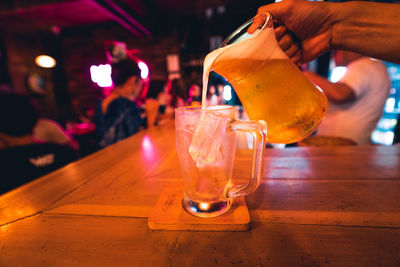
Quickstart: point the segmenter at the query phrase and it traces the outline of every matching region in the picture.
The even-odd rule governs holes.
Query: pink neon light
[[[98,66],[94,65],[93,64],[90,68],[91,80],[96,83],[101,87],[111,87],[112,85],[111,72],[111,65],[107,64],[102,64]]]
[[[142,140],[141,146],[142,148],[142,153],[145,159],[146,159],[146,163],[153,163],[156,158],[154,145],[149,135],[145,135]]]
[[[148,77],[149,73],[149,69],[147,65],[147,64],[142,61],[138,61],[138,67],[140,68],[141,72],[141,77],[142,79],[146,79]]]

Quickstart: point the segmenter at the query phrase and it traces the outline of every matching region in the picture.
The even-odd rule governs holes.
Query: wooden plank
[[[251,220],[255,222],[287,224],[296,224],[350,226],[390,227],[396,227],[400,228],[400,212],[371,212],[327,211],[309,211],[287,210],[283,211],[279,210],[250,210]],[[152,218],[151,213],[154,207],[142,206],[126,206],[104,205],[71,204],[63,206],[44,212],[46,214],[82,215],[122,217],[133,218],[149,218],[149,228],[153,230],[217,230],[216,227],[207,228],[207,225],[203,226],[197,224],[191,220],[184,225],[174,225],[181,215],[180,213],[159,222],[154,221],[157,219]],[[243,228],[240,227],[235,230],[248,230],[249,225]],[[233,231],[236,229],[220,229]],[[205,222],[211,224],[214,222]]]
[[[120,186],[134,182],[141,179],[166,158],[171,152],[171,143],[174,143],[174,136],[173,121],[167,124],[147,131],[142,131],[133,136],[82,159],[70,164],[65,167],[0,196],[0,225],[6,224],[19,219],[36,214],[52,207],[65,198],[72,199],[83,198],[95,194],[99,194],[99,189],[106,191],[111,184],[116,184]]]
[[[7,266],[132,266],[267,266],[398,266],[400,262],[400,228],[346,227],[281,224],[254,223],[251,230],[247,232],[203,232],[177,231],[152,231],[147,229],[147,219],[89,216],[65,216],[49,214],[42,214],[0,228],[0,266]]]
[[[347,169],[343,168],[343,172],[349,175],[337,179],[336,174],[327,174],[323,179],[317,176],[298,178],[274,178],[264,179],[258,191],[246,197],[249,210],[283,212],[284,216],[260,216],[269,222],[280,223],[286,223],[291,216],[289,212],[297,212],[310,211],[310,217],[297,220],[301,223],[332,225],[345,225],[350,223],[350,219],[337,220],[335,216],[347,218],[349,214],[360,214],[359,220],[354,223],[358,225],[363,225],[359,221],[365,216],[364,225],[377,225],[375,226],[389,225],[391,220],[397,226],[397,217],[387,220],[385,216],[379,216],[379,214],[397,214],[400,210],[400,182],[394,170],[390,179],[385,178],[387,173],[383,171],[377,171],[373,177],[368,171],[370,167],[365,170]],[[57,203],[61,205],[67,205],[72,202],[75,206],[82,205],[72,209],[68,207],[69,211],[58,210],[53,212],[85,214],[84,205],[99,207],[93,213],[91,208],[86,211],[86,215],[101,215],[108,216],[115,213],[119,216],[117,211],[102,210],[101,205],[122,206],[139,207],[143,207],[141,214],[128,212],[126,216],[148,216],[145,211],[149,212],[156,202],[164,187],[180,181],[180,173],[177,167],[177,157],[175,149],[158,167],[153,169],[144,179],[135,180],[131,183],[117,183],[104,187],[105,177],[97,179],[90,187],[84,188],[73,198],[69,196]],[[289,165],[294,173],[301,173],[302,169],[298,164]],[[246,179],[235,177],[234,183],[245,183]],[[244,164],[238,164],[243,173],[248,170]],[[351,173],[359,173],[358,179],[352,178]],[[126,181],[130,180],[130,172],[126,171]],[[325,216],[320,217],[311,215],[320,212]],[[340,160],[341,164],[347,164],[345,160]],[[327,161],[331,161],[331,157],[326,157]],[[314,163],[315,158],[309,160]],[[315,169],[315,164],[310,168]],[[323,174],[323,168],[319,169]],[[247,164],[251,161],[247,159]]]
[[[133,206],[111,205],[100,205],[78,204],[70,204],[62,206],[43,212],[50,214],[81,215],[104,216],[124,217],[133,218],[147,218],[151,210],[151,207],[143,206]]]
[[[284,211],[276,210],[252,210],[251,215],[252,221],[258,222],[269,223],[292,224],[328,225],[343,226],[353,226],[386,227],[395,227],[400,228],[400,212],[357,212],[335,211],[313,211],[305,210],[307,211],[288,210]]]
[[[312,224],[329,225],[354,225],[395,227],[399,226],[400,218],[400,191],[400,182],[386,181],[344,181],[324,180],[320,181],[288,180],[273,180],[264,182],[257,191],[247,197],[247,204],[252,216],[258,222]],[[77,201],[73,204],[69,204],[48,210],[47,213],[57,213],[70,214],[137,217],[147,217],[164,188],[176,183],[176,181],[169,181],[153,178],[139,181],[132,188],[128,188],[120,197],[112,200],[94,197]]]
[[[182,181],[179,179],[175,179],[161,180],[156,178],[158,173],[163,173],[163,170],[159,171],[158,168],[150,171],[150,174],[143,177],[135,177],[130,167],[125,169],[123,166],[117,170],[119,171],[118,179],[111,183],[113,177],[106,173],[101,175],[95,180],[91,182],[88,186],[80,188],[71,194],[65,197],[47,209],[46,210],[51,212],[52,210],[62,206],[72,204],[76,206],[78,205],[99,206],[116,206],[145,207],[150,210],[155,204],[164,187],[168,186],[171,182],[178,183]]]
[[[181,181],[174,141],[173,123],[164,127],[158,127],[141,133],[0,197],[0,223],[0,266],[12,266],[29,265],[37,266],[72,265],[95,266],[103,265],[168,266],[240,265],[245,266],[396,266],[400,264],[400,151],[399,146],[386,147],[374,146],[343,148],[298,148],[267,151],[265,159],[264,178],[258,190],[246,198],[252,221],[252,231],[239,232],[152,231],[148,229],[148,216],[164,188]],[[250,172],[251,152],[238,150],[234,176],[234,183],[245,182]]]
[[[379,180],[391,179],[394,180],[400,180],[400,156],[392,155],[379,156],[379,154],[374,156],[366,154],[358,154],[356,149],[353,149],[354,155],[348,154],[339,156],[324,149],[325,155],[304,157],[292,155],[284,152],[285,156],[273,156],[266,154],[264,161],[263,175],[264,179],[273,179],[277,178],[288,179],[315,179],[354,180],[374,179]],[[168,160],[163,161],[151,176],[160,179],[166,179],[181,178],[177,153],[174,147]],[[251,174],[251,166],[252,154],[247,150],[239,150],[235,158],[233,177],[235,179],[246,180]],[[314,151],[314,148],[301,148],[302,151]],[[388,150],[393,151],[393,149]]]
[[[124,198],[124,191],[129,195],[129,190],[116,190],[118,187],[124,187],[139,180],[141,174],[132,162],[141,156],[133,157],[133,153],[128,153],[124,161],[124,157],[118,161],[109,161],[111,155],[115,158],[113,150],[109,153],[101,150],[94,159],[88,158],[76,163],[76,168],[71,167],[53,174],[46,179],[40,179],[29,184],[28,188],[33,186],[33,190],[24,190],[24,186],[17,190],[17,196],[12,192],[1,197],[0,202],[2,215],[1,218],[3,224],[9,215],[9,221],[33,214],[58,205],[62,205],[78,199],[86,199],[95,196],[96,201],[100,201],[104,204],[111,200]],[[398,157],[384,157],[366,161],[362,156],[356,160],[346,157],[337,158],[325,156],[321,158],[309,158],[305,159],[292,157],[286,158],[275,158],[267,157],[264,170],[264,177],[272,178],[319,179],[396,179],[400,178],[399,171]],[[150,178],[156,176],[160,178],[175,177],[180,176],[180,172],[176,167],[178,163],[175,150],[172,148],[173,159],[169,160],[161,158],[158,162],[162,165],[169,166],[164,171],[161,167],[153,172],[146,168],[141,169],[149,171],[144,174]],[[235,169],[234,178],[241,178],[249,176],[250,161],[247,157],[238,158]],[[117,154],[123,156],[129,146],[122,142],[113,148],[122,150]],[[158,146],[167,143],[170,149],[171,143],[165,142],[165,136],[153,146]],[[27,194],[27,191],[36,191],[37,199],[27,199],[33,193]],[[41,208],[35,208],[35,202],[45,200],[41,205]],[[54,190],[47,190],[49,183],[54,183]],[[102,161],[101,153],[106,153],[107,157]],[[12,210],[3,208],[8,203]],[[148,135],[143,135],[141,141],[149,139],[142,139]],[[114,190],[109,190],[112,183]],[[139,173],[136,178],[131,175]],[[128,205],[130,203],[114,203]],[[21,201],[21,205],[18,205],[17,201]],[[148,151],[152,151],[150,145]],[[153,163],[152,167],[158,164]],[[140,151],[140,156],[144,152]]]
[[[381,212],[400,213],[400,182],[384,181],[375,182],[367,181],[356,182],[324,181],[280,180],[270,180],[263,184],[252,194],[246,197],[247,203],[249,210],[265,210],[288,211],[316,211],[339,212],[369,212],[376,213]]]
[[[333,156],[337,157],[350,156],[370,156],[374,157],[391,156],[400,156],[400,143],[392,146],[373,145],[355,146],[349,146],[327,147],[291,147],[283,149],[267,149],[267,152],[265,153],[266,157],[316,157]],[[245,153],[252,153],[249,151]]]
[[[306,179],[395,179],[400,179],[400,156],[392,156],[374,157],[365,155],[363,156],[341,156],[339,157],[334,155],[330,156],[327,155],[323,157],[266,157],[264,163],[263,178],[283,178]],[[241,166],[249,166],[249,158],[238,158],[236,164],[240,168],[235,168],[235,176],[240,176],[244,177],[248,176],[247,169],[241,168]]]
[[[344,156],[338,157],[333,155],[331,156],[326,155],[322,157],[308,157],[304,158],[300,157],[265,157],[264,162],[263,175],[264,179],[304,179],[327,180],[331,179],[338,180],[363,180],[367,179],[374,180],[400,180],[400,157],[396,156],[391,156],[373,157],[365,155]],[[181,179],[181,174],[177,154],[174,147],[169,157],[162,162],[153,172],[148,174],[147,178],[168,179]],[[238,154],[235,158],[233,178],[243,181],[249,178],[251,174],[251,154],[247,155],[246,150],[240,150]]]
[[[226,213],[217,217],[211,218],[201,218],[191,215],[184,210],[182,206],[182,200],[183,192],[182,188],[178,185],[165,188],[160,196],[158,201],[148,217],[148,225],[150,229],[155,230],[204,231],[248,231],[250,228],[250,218],[246,203],[243,197],[235,199],[230,210]]]

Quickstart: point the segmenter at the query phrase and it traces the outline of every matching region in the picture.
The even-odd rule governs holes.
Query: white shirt
[[[347,67],[347,71],[339,82],[344,83],[354,90],[356,98],[353,102],[342,104],[336,104],[329,102],[327,113],[319,127],[317,133],[318,135],[342,137],[352,139],[359,145],[370,144],[370,136],[382,114],[386,99],[388,98],[391,86],[391,81],[385,65],[381,62],[367,57],[364,57],[350,63]]]

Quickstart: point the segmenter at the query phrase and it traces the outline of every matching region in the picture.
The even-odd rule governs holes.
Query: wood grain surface
[[[250,216],[244,197],[239,197],[233,200],[231,208],[225,214],[212,218],[201,218],[191,215],[182,208],[183,184],[174,184],[165,188],[160,195],[156,204],[151,211],[148,217],[148,225],[151,230],[159,230],[202,231],[246,231],[250,230]]]
[[[251,218],[251,230],[246,232],[153,231],[148,228],[148,217],[165,187],[181,182],[181,176],[176,152],[173,121],[139,133],[118,143],[7,193],[0,196],[0,266],[233,266],[400,266],[400,146],[367,146],[351,147],[267,149],[264,161],[263,182],[256,192],[245,198]],[[251,151],[239,150],[236,155],[233,182],[238,183],[247,182],[251,161]]]

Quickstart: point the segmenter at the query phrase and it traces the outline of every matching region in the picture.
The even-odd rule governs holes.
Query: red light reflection
[[[145,135],[142,140],[141,146],[142,148],[142,153],[146,161],[153,162],[156,158],[155,148],[150,136],[149,135]]]

